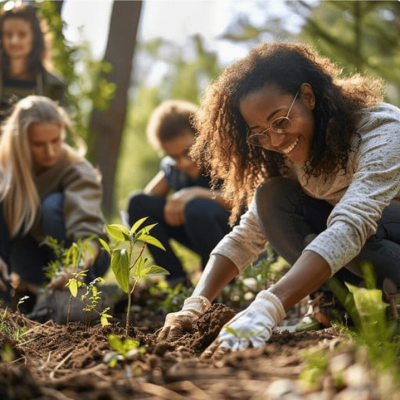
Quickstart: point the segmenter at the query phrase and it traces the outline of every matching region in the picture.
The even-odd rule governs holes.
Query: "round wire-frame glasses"
[[[261,147],[270,146],[270,136],[266,132],[271,129],[274,133],[283,134],[289,131],[291,127],[292,123],[290,119],[289,120],[289,115],[292,109],[298,95],[299,91],[295,95],[287,114],[283,117],[279,117],[273,120],[268,128],[263,131],[259,133],[253,133],[249,128],[248,131],[247,142],[252,145]]]

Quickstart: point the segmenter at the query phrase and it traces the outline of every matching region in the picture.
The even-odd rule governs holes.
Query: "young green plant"
[[[108,320],[111,316],[107,314],[109,307],[101,312],[96,309],[100,299],[99,295],[100,293],[95,285],[98,282],[103,282],[102,278],[97,278],[88,284],[83,281],[88,272],[83,269],[83,265],[85,260],[85,255],[90,253],[94,259],[94,251],[91,243],[94,239],[94,236],[84,239],[79,239],[66,249],[63,242],[59,242],[51,236],[47,236],[42,243],[50,247],[54,252],[56,259],[50,262],[45,275],[49,278],[60,276],[67,270],[70,272],[71,277],[66,284],[71,294],[68,305],[67,318],[67,323],[69,323],[72,299],[76,298],[81,301],[84,305],[83,311],[88,315],[89,312],[94,311],[100,315],[100,319],[103,326],[108,324]],[[78,299],[78,291],[80,287],[84,287],[87,291]],[[89,304],[86,299],[90,300]]]
[[[129,229],[123,225],[117,224],[106,225],[106,229],[114,244],[110,247],[104,240],[99,239],[102,245],[111,256],[111,267],[117,282],[123,292],[127,294],[128,298],[128,304],[126,318],[126,334],[128,335],[130,322],[131,300],[132,295],[137,284],[140,280],[146,277],[169,274],[168,270],[156,265],[146,265],[148,259],[143,256],[147,244],[153,245],[161,249],[166,250],[159,240],[150,235],[150,231],[156,224],[149,225],[139,229],[148,217],[144,217],[138,221]],[[135,245],[140,243],[138,251],[135,251]]]
[[[104,358],[104,362],[108,363],[112,368],[116,365],[119,360],[123,361],[125,369],[125,373],[128,378],[131,374],[130,370],[127,367],[127,361],[133,357],[137,354],[143,354],[146,350],[143,348],[139,348],[139,341],[134,340],[127,338],[121,340],[118,336],[114,334],[110,334],[108,337],[108,341],[112,348],[117,351],[113,352],[107,353]]]

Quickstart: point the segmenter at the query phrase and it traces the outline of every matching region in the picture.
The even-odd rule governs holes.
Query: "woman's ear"
[[[300,96],[305,105],[309,107],[310,110],[313,110],[315,107],[315,97],[313,89],[311,85],[307,83],[303,83],[300,90]]]

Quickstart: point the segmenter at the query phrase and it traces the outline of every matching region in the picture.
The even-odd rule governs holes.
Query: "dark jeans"
[[[158,223],[150,233],[155,237],[164,245],[166,252],[153,246],[149,245],[149,250],[156,264],[168,270],[171,274],[167,276],[167,280],[171,280],[182,277],[186,275],[179,260],[173,251],[169,243],[170,239],[174,239],[188,248],[200,255],[203,268],[207,262],[210,253],[223,236],[229,232],[231,228],[228,224],[229,212],[222,207],[211,200],[203,198],[196,198],[187,203],[185,210],[185,223],[181,226],[171,226],[166,223],[164,217],[164,209],[166,202],[165,198],[158,196],[145,194],[141,191],[137,191],[132,194],[129,200],[128,206],[129,222],[131,226],[139,219],[147,216],[146,224]]]
[[[43,270],[54,257],[53,251],[48,246],[40,246],[30,235],[20,236],[10,239],[7,225],[5,223],[2,203],[0,203],[0,255],[7,264],[10,272],[15,272],[19,274],[22,280],[39,285],[47,281]],[[60,241],[64,240],[65,246],[70,246],[72,242],[66,239],[66,231],[64,222],[63,211],[64,198],[63,194],[58,192],[51,194],[42,201],[42,225],[45,235],[49,235]],[[108,253],[103,251],[94,264],[88,271],[86,281],[90,282],[97,277],[104,275],[110,264],[110,258]]]
[[[280,255],[292,265],[300,256],[305,246],[306,239],[309,235],[318,234],[327,228],[326,223],[333,206],[326,202],[312,198],[305,194],[298,183],[292,180],[278,177],[269,180],[258,188],[256,194],[256,201],[259,223],[266,237],[276,251]],[[368,261],[372,262],[379,286],[385,277],[391,278],[399,288],[400,284],[400,201],[394,200],[384,210],[381,218],[378,222],[377,233],[368,238],[360,253],[352,262]],[[346,268],[342,268],[337,274],[338,278],[356,284],[359,280],[357,276],[352,273]]]

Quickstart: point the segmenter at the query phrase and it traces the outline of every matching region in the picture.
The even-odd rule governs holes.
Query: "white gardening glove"
[[[205,351],[202,356],[204,358],[219,358],[224,354],[233,351],[243,350],[249,347],[262,347],[271,336],[273,328],[286,316],[284,308],[278,297],[268,290],[262,290],[256,297],[249,307],[236,315],[222,328],[217,338]],[[227,325],[234,333],[226,329]]]
[[[193,296],[185,300],[182,310],[174,313],[167,314],[164,326],[158,334],[158,340],[174,340],[182,336],[184,332],[190,330],[194,321],[206,311],[211,305],[210,301],[205,296]]]

